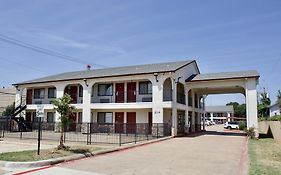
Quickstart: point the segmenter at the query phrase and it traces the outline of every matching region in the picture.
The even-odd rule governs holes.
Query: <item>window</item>
[[[34,89],[34,99],[44,99],[45,89]]]
[[[47,112],[47,123],[53,123],[54,121],[54,112]]]
[[[81,124],[82,122],[82,112],[78,112],[78,123]]]
[[[152,83],[148,81],[146,82],[140,82],[139,85],[139,94],[152,94]]]
[[[56,98],[56,88],[48,88],[48,98]]]
[[[113,121],[113,113],[111,112],[98,112],[98,116],[97,121],[99,123],[112,123]]]
[[[83,88],[80,84],[79,89],[79,97],[83,97]]]
[[[113,95],[112,88],[113,87],[112,84],[99,84],[98,87],[98,95],[101,96],[112,96]]]

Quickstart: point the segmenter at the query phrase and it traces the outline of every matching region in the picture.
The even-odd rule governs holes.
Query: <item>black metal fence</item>
[[[171,124],[167,123],[156,123],[152,124],[144,123],[129,124],[111,123],[71,123],[68,127],[64,128],[64,141],[79,142],[85,142],[86,144],[99,143],[114,144],[118,144],[135,143],[141,141],[154,139],[171,135]],[[25,122],[24,124],[18,125],[16,122],[12,121],[10,122],[0,122],[0,131],[1,137],[5,137],[25,139],[37,139],[38,135],[39,122]],[[53,123],[41,122],[41,140],[57,140],[59,141],[61,133],[60,132],[61,130],[60,123]],[[28,131],[25,127],[31,128]]]

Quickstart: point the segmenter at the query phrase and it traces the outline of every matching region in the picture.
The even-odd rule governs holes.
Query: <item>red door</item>
[[[77,119],[77,113],[72,113],[71,117],[70,115],[70,120],[69,131],[76,131],[76,125],[77,121],[76,123]]]
[[[78,87],[76,86],[69,86],[71,87],[67,87],[67,90],[66,88],[65,93],[69,94],[72,99],[72,103],[75,104],[77,103],[77,97]]]
[[[136,102],[136,82],[129,82],[131,83],[127,83],[127,102]]]
[[[115,112],[115,132],[118,133],[123,133],[124,118],[124,113],[122,112]]]
[[[26,104],[32,104],[32,89],[27,89],[27,93]]]
[[[116,100],[116,103],[124,103],[124,83],[116,83],[116,98],[115,96]]]
[[[127,112],[127,133],[134,134],[136,131],[136,113],[134,112]]]
[[[152,132],[152,112],[149,112],[148,115],[148,133],[151,134]]]

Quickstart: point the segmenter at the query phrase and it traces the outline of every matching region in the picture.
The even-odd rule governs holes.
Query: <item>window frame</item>
[[[36,88],[32,91],[35,91],[33,92],[34,94],[33,99],[44,99],[45,95],[45,88]],[[40,97],[35,96],[35,93],[38,89],[40,91],[39,96]],[[43,96],[41,96],[41,91],[43,91]]]
[[[53,112],[47,112],[47,119],[47,123],[54,123],[55,121],[55,113]],[[49,114],[52,114],[52,121],[50,121],[48,120],[49,118]]]
[[[78,87],[78,97],[83,97],[83,87],[84,86],[80,85]]]
[[[97,115],[97,123],[100,124],[112,124],[113,122],[113,112],[98,112]],[[111,116],[111,121],[109,122],[106,121],[106,117],[107,115],[106,114],[110,114]],[[103,121],[105,122],[101,122],[99,118],[101,117],[104,117]],[[104,114],[103,116],[99,116],[102,114]]]
[[[83,113],[82,112],[78,112],[77,122],[78,124],[82,124],[83,122]]]
[[[141,81],[143,82],[139,82],[139,95],[151,95],[152,93],[152,83],[149,81]],[[145,92],[141,92],[141,84],[145,84],[147,86],[145,87],[146,89],[145,90],[147,91]],[[151,92],[149,92],[149,83],[151,86]]]
[[[56,88],[55,87],[52,87],[48,88],[48,97],[49,99],[53,99],[56,98]],[[54,90],[54,92],[53,96],[50,95],[50,90]]]
[[[112,83],[110,84],[98,84],[98,96],[113,96],[113,84]],[[111,91],[110,94],[106,94],[106,90],[104,94],[103,94],[99,91],[101,91],[101,86],[107,86],[111,87]],[[105,88],[108,89],[108,87]]]

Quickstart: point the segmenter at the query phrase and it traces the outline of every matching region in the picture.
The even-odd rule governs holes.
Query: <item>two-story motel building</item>
[[[209,94],[230,93],[241,93],[245,95],[247,106],[247,121],[248,127],[252,126],[257,128],[257,112],[256,101],[257,97],[256,88],[259,76],[257,71],[249,71],[205,74],[201,74],[195,60],[185,61],[165,63],[109,68],[71,72],[54,75],[37,79],[14,84],[17,89],[15,102],[18,103],[24,102],[20,99],[25,99],[27,106],[25,113],[25,120],[30,122],[37,120],[35,112],[38,104],[42,104],[44,108],[44,122],[59,122],[59,115],[53,110],[52,100],[62,97],[64,93],[69,93],[73,100],[73,104],[78,110],[76,114],[71,117],[72,122],[81,123],[91,122],[104,123],[147,123],[151,126],[157,123],[170,123],[172,127],[171,131],[172,135],[177,135],[177,133],[185,133],[198,131],[205,128],[201,124],[201,120],[205,113],[204,108],[204,97]]]

